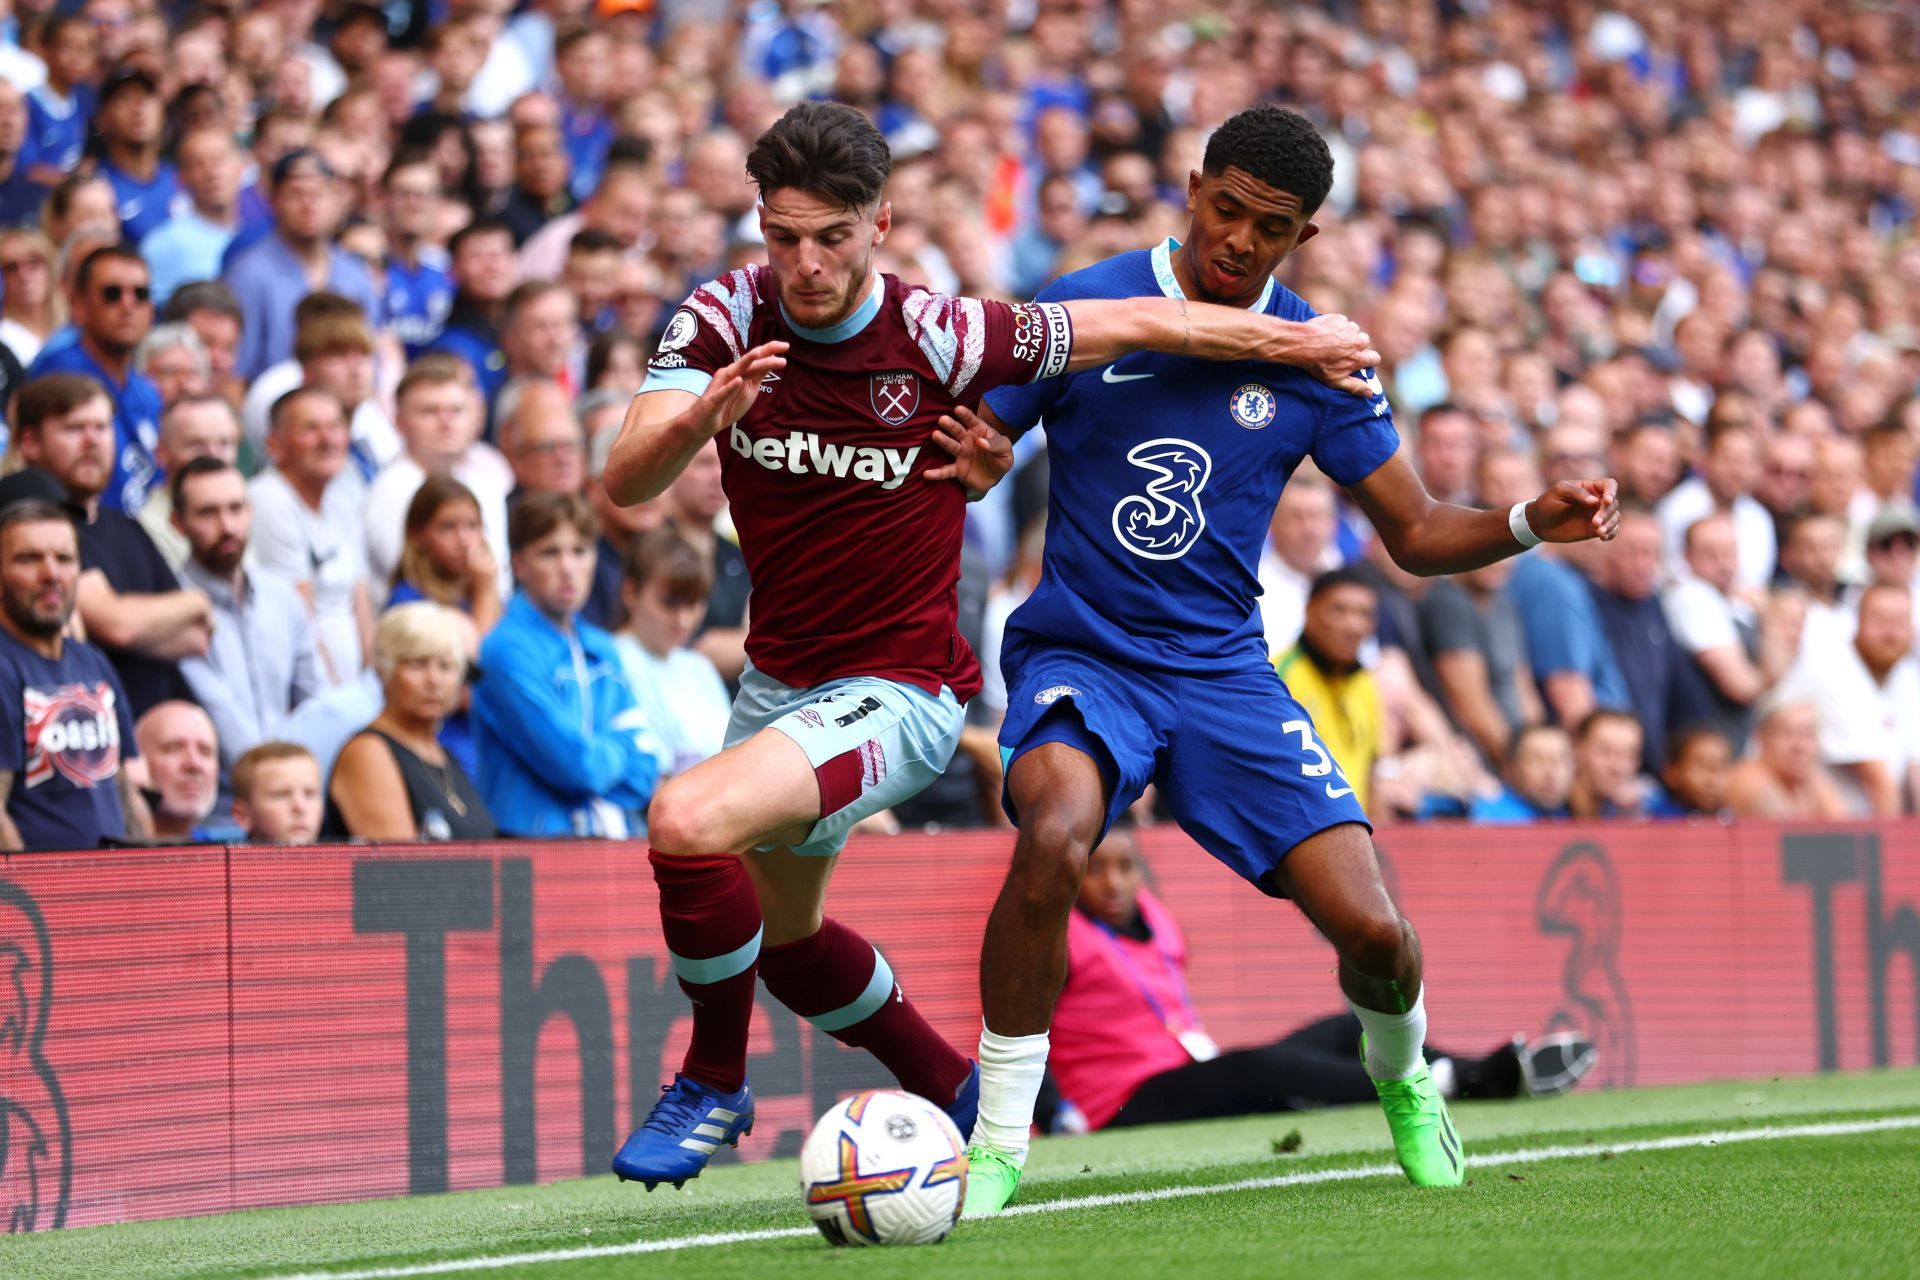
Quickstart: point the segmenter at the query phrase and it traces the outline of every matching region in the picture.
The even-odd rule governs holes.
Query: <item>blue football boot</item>
[[[729,1095],[677,1073],[672,1084],[664,1087],[646,1122],[627,1139],[613,1159],[612,1168],[621,1181],[640,1181],[650,1193],[662,1181],[679,1188],[688,1180],[699,1176],[721,1144],[737,1147],[740,1139],[751,1133],[754,1121],[754,1107],[750,1084]]]
[[[971,1072],[952,1101],[946,1104],[943,1109],[952,1121],[959,1133],[963,1143],[970,1143],[978,1113],[981,1072],[977,1061],[971,1063]]]

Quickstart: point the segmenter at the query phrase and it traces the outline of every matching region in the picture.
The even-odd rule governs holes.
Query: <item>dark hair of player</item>
[[[877,203],[893,166],[890,149],[881,132],[861,112],[837,102],[817,101],[797,104],[760,136],[747,157],[746,169],[763,198],[777,190],[794,188],[834,202],[849,210],[866,210]]]
[[[1261,183],[1296,196],[1301,201],[1301,217],[1310,217],[1326,199],[1333,182],[1333,159],[1328,146],[1304,115],[1264,103],[1231,116],[1209,137],[1201,169],[1206,176],[1219,176],[1228,168],[1238,168]]]

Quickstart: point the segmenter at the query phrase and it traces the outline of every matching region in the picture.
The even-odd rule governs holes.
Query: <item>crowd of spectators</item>
[[[751,598],[711,448],[656,502],[615,508],[597,480],[660,332],[689,287],[760,253],[745,148],[793,100],[831,95],[871,114],[896,157],[882,268],[939,290],[1024,299],[1057,273],[1183,233],[1186,183],[1212,126],[1259,100],[1306,113],[1334,150],[1336,186],[1284,281],[1320,310],[1352,314],[1371,332],[1409,456],[1439,498],[1503,507],[1558,479],[1614,474],[1627,512],[1615,543],[1548,548],[1451,580],[1399,572],[1345,495],[1305,465],[1287,487],[1261,568],[1265,638],[1376,819],[1733,814],[1803,817],[1913,811],[1920,772],[1920,668],[1913,653],[1920,456],[1920,20],[1909,6],[1795,1],[1332,0],[1318,5],[1067,0],[262,0],[7,0],[0,16],[0,400],[11,506],[0,514],[0,757],[7,841],[633,833],[658,780],[719,749]],[[968,511],[962,627],[992,665],[999,625],[1034,582],[1044,541],[1046,446],[1041,431],[1020,441],[1016,474]],[[998,822],[993,680],[945,780],[893,816],[902,825]]]

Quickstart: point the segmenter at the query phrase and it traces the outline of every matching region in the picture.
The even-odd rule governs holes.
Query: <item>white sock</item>
[[[1411,1077],[1422,1064],[1421,1054],[1427,1028],[1423,989],[1410,1010],[1403,1014],[1388,1014],[1364,1008],[1349,1001],[1349,1005],[1362,1024],[1366,1035],[1366,1070],[1377,1081],[1399,1081]]]
[[[1049,1040],[1047,1033],[1017,1037],[1000,1036],[984,1026],[978,1051],[981,1074],[978,1118],[970,1142],[991,1147],[1023,1162],[1028,1151],[1030,1130],[1048,1056]]]

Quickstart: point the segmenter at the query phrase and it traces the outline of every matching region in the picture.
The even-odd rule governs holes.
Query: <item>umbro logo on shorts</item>
[[[1034,700],[1037,705],[1046,706],[1051,705],[1064,697],[1083,697],[1082,692],[1068,685],[1057,685],[1041,691],[1035,695]]]

